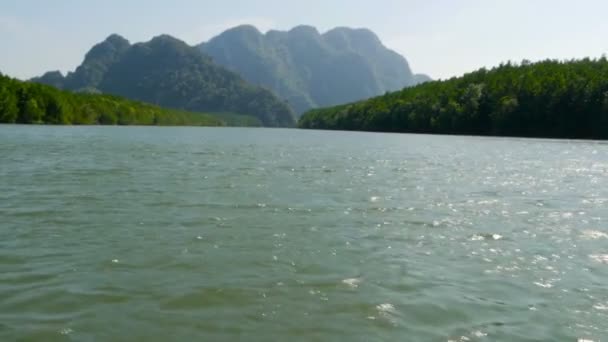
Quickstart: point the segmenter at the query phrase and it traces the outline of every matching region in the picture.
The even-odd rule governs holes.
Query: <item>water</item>
[[[242,341],[548,341],[608,341],[608,144],[585,142],[252,129],[0,126],[0,341],[186,341],[191,340]]]

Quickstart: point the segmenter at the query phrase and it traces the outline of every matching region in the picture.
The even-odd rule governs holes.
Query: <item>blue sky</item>
[[[258,26],[261,30],[274,29],[288,29],[301,23],[318,27],[322,31],[338,26],[367,27],[375,31],[386,45],[404,55],[409,61],[414,71],[426,73],[436,78],[445,78],[486,66],[492,66],[507,60],[584,57],[589,56],[599,57],[608,50],[608,1],[602,0],[367,0],[308,0],[304,1],[276,0],[97,0],[1,0],[0,5],[0,72],[19,78],[28,78],[50,70],[72,70],[78,65],[89,48],[112,33],[118,33],[133,42],[144,41],[162,33],[171,34],[192,44],[204,41],[230,27],[246,23]]]

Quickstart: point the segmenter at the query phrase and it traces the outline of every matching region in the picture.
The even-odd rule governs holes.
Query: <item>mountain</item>
[[[414,76],[414,80],[415,84],[420,84],[430,82],[434,80],[429,76],[425,74],[415,74]]]
[[[60,71],[51,71],[46,73],[42,76],[33,78],[29,81],[36,83],[39,83],[52,86],[56,88],[60,88],[60,89],[64,88],[66,79]]]
[[[426,81],[428,77],[417,76],[413,74],[406,59],[397,53],[385,47],[377,36],[371,30],[340,27],[321,34],[312,26],[298,26],[286,32],[273,30],[263,34],[253,26],[245,25],[228,30],[207,42],[198,46],[201,50],[212,57],[214,61],[240,74],[249,82],[267,87],[284,99],[299,113],[318,107],[335,105],[368,98]]]
[[[74,71],[63,78],[60,73],[52,72],[31,80],[69,90],[92,93],[101,93],[117,95],[166,107],[190,111],[232,113],[248,115],[258,118],[265,126],[292,126],[296,123],[294,114],[288,105],[278,98],[270,91],[247,82],[237,74],[216,64],[199,50],[177,39],[167,35],[158,36],[148,42],[131,45],[127,40],[117,35],[111,35],[103,42],[94,46],[86,55],[83,63]]]
[[[605,57],[597,60],[588,59],[564,62],[549,60],[532,64],[526,61],[519,65],[508,63],[490,70],[482,69],[464,76],[444,81],[429,82],[418,86],[364,101],[335,107],[310,111],[300,119],[299,126],[303,128],[398,132],[534,137],[553,138],[608,139],[608,61]]]
[[[0,123],[41,124],[65,124],[144,125],[191,125],[218,126],[226,124],[225,121],[211,115],[165,109],[155,106],[108,95],[101,95],[78,93],[72,93],[49,86],[30,82],[23,82],[0,75]]]

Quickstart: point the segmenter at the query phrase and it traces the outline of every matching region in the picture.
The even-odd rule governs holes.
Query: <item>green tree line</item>
[[[298,123],[301,128],[393,132],[484,135],[558,138],[608,139],[608,60],[603,57],[599,59],[589,59],[566,61],[548,60],[536,63],[525,61],[519,64],[508,62],[489,70],[483,69],[452,79],[427,83],[356,103],[323,109],[313,110],[305,114]]]
[[[41,84],[19,81],[0,74],[0,123],[79,125],[184,125],[201,126],[220,126],[226,123],[213,115],[166,109],[152,105],[128,100],[115,96],[78,93],[72,93]]]

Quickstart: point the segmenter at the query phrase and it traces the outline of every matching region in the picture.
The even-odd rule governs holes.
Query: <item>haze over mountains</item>
[[[214,61],[240,74],[248,81],[267,87],[289,103],[299,114],[313,108],[342,104],[371,97],[431,80],[427,75],[414,75],[406,59],[397,53],[385,47],[377,36],[368,29],[335,28],[321,35],[313,26],[298,26],[289,31],[280,31],[272,30],[264,34],[251,25],[244,25],[226,31],[208,42],[198,45],[201,50],[212,57]]]
[[[294,126],[297,115],[313,108],[346,103],[364,99],[430,80],[429,76],[413,74],[405,58],[385,47],[374,33],[366,29],[337,28],[322,34],[311,26],[299,26],[287,32],[273,31],[263,34],[252,26],[240,26],[226,31],[208,42],[194,47],[168,35],[161,35],[148,42],[133,44],[121,36],[114,34],[95,46],[87,53],[83,62],[76,70],[64,76],[58,71],[50,72],[31,81],[52,85],[66,90],[117,95],[166,107],[189,111],[234,113],[256,117],[264,126]]]
[[[227,112],[255,116],[266,126],[294,126],[295,116],[290,107],[268,90],[248,83],[238,75],[212,62],[210,58],[196,49],[177,39],[166,35],[156,37],[148,42],[131,45],[127,40],[117,35],[112,35],[103,42],[94,46],[86,56],[84,62],[73,72],[64,77],[56,72],[48,73],[34,81],[73,91],[99,92],[117,95],[170,108],[201,112]]]

